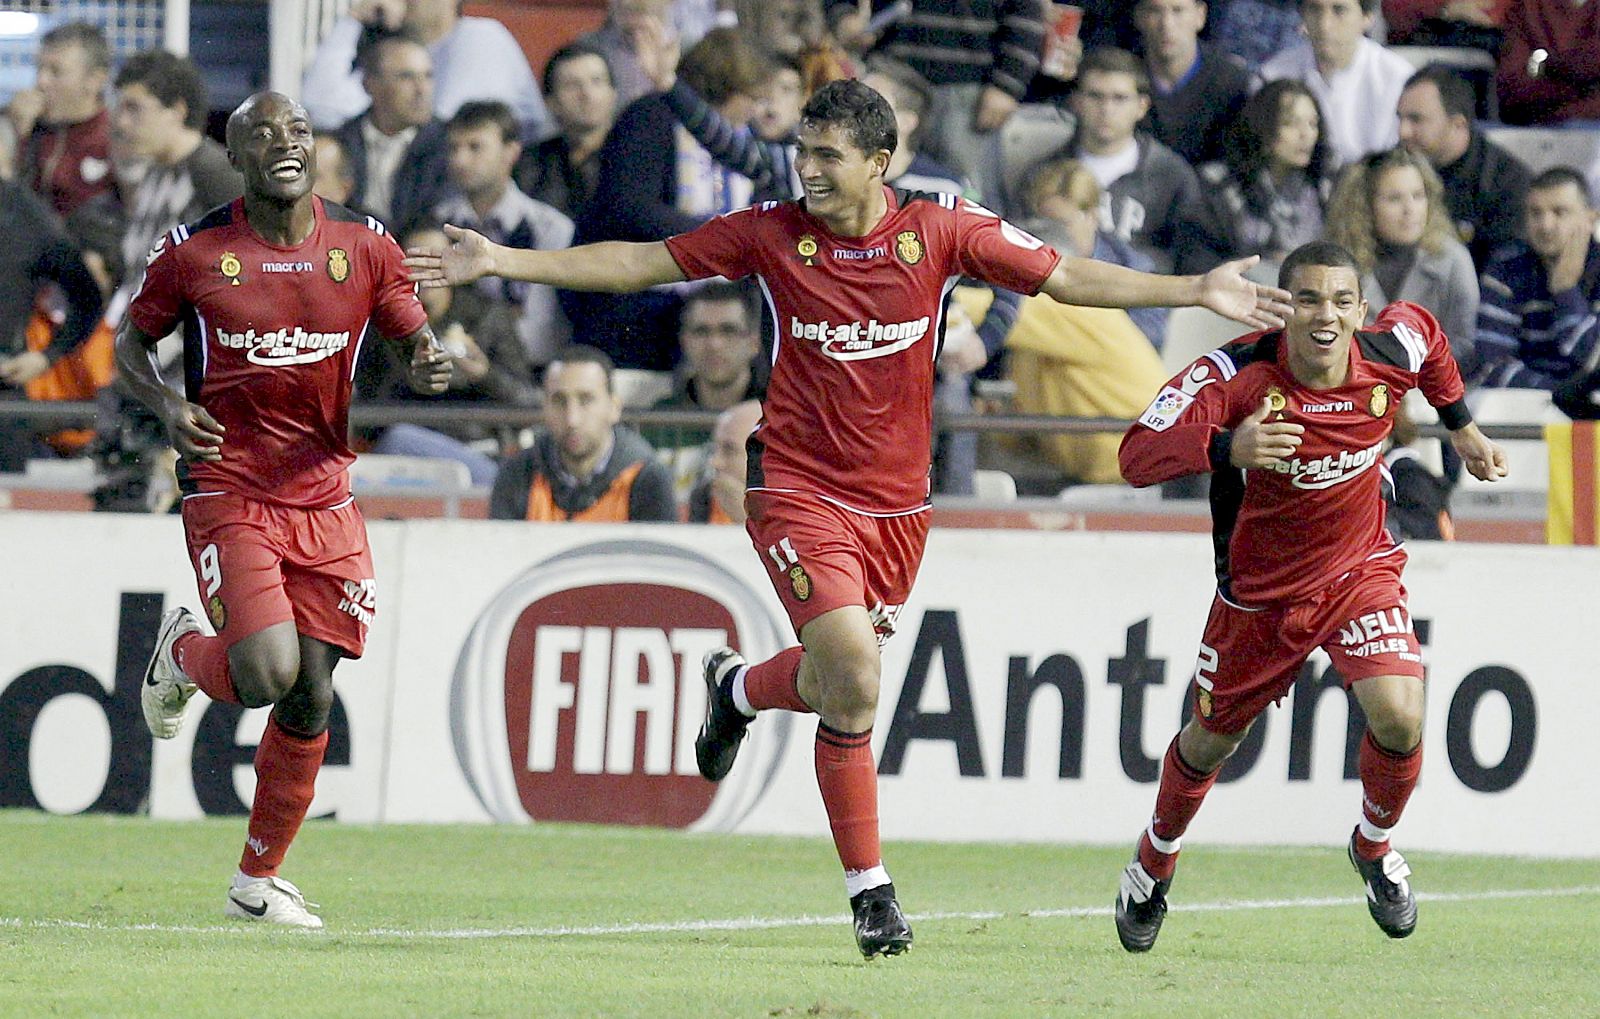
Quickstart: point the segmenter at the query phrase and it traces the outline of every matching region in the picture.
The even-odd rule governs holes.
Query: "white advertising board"
[[[696,776],[691,745],[704,707],[699,654],[727,639],[759,658],[793,642],[764,570],[740,528],[413,521],[371,523],[380,611],[363,661],[341,664],[336,682],[341,708],[314,811],[353,821],[591,821],[771,833],[826,833],[812,769],[814,718],[772,712],[759,719],[731,777],[715,788]],[[1210,543],[1200,536],[956,531],[935,531],[916,591],[886,649],[876,733],[885,837],[1130,843],[1151,810],[1159,761],[1177,725],[1212,589]],[[139,718],[136,690],[161,605],[196,599],[176,520],[92,515],[0,514],[0,540],[10,552],[0,609],[0,805],[132,811],[179,818],[242,810],[254,785],[249,760],[263,717],[196,700],[181,737],[154,747]],[[1406,847],[1547,855],[1600,855],[1600,811],[1574,809],[1570,796],[1600,704],[1600,669],[1584,638],[1600,556],[1595,550],[1414,544],[1406,579],[1429,670],[1424,775],[1402,825]],[[1338,845],[1355,821],[1360,800],[1346,700],[1319,653],[1284,702],[1263,716],[1190,830],[1197,841]]]

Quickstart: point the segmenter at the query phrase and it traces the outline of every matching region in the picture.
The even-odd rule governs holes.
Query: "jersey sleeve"
[[[373,237],[375,253],[373,305],[373,322],[381,336],[392,338],[404,338],[414,333],[427,323],[427,315],[417,296],[417,286],[409,278],[408,273],[402,262],[404,255],[398,244],[388,232]]]
[[[1438,410],[1441,422],[1453,430],[1463,427],[1472,420],[1465,402],[1465,389],[1458,365],[1451,351],[1448,338],[1433,313],[1420,306],[1404,301],[1394,303],[1381,310],[1373,329],[1388,329],[1399,337],[1416,362],[1417,385],[1431,405]]]
[[[166,337],[178,324],[184,302],[182,287],[182,269],[176,245],[170,231],[159,236],[147,254],[143,278],[127,310],[127,315],[134,326],[151,337]]]
[[[969,200],[961,200],[956,211],[957,269],[961,274],[1023,294],[1034,295],[1054,270],[1061,257],[1052,247],[982,206]]]
[[[1225,347],[1202,356],[1169,381],[1125,434],[1119,450],[1119,466],[1124,479],[1136,487],[1144,487],[1187,475],[1198,474],[1228,466],[1230,430],[1244,415],[1239,412],[1244,384],[1236,382],[1238,370]]]
[[[689,280],[721,276],[731,279],[741,279],[756,271],[755,256],[759,241],[757,235],[756,206],[716,217],[693,230],[667,238],[668,251]]]

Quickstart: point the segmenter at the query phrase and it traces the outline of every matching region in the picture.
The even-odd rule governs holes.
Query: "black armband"
[[[1224,470],[1232,467],[1231,458],[1231,449],[1233,434],[1231,430],[1220,430],[1209,439],[1208,448],[1208,458],[1213,470]]]
[[[1464,397],[1444,406],[1436,408],[1441,423],[1451,431],[1456,431],[1472,423],[1473,419]]]

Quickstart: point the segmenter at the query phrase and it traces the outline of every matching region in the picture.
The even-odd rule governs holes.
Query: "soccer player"
[[[1081,258],[1062,258],[1042,242],[960,197],[890,190],[882,181],[896,144],[895,120],[885,99],[857,80],[833,81],[816,93],[803,112],[796,163],[804,194],[798,201],[768,202],[714,219],[693,231],[654,243],[602,243],[556,252],[508,249],[451,226],[447,250],[413,250],[407,263],[424,286],[449,285],[493,274],[574,289],[626,291],[689,279],[756,276],[776,325],[776,351],[762,422],[750,438],[746,527],[802,644],[752,667],[731,647],[711,652],[703,663],[710,696],[707,718],[696,745],[700,772],[714,782],[728,774],[750,721],[761,708],[817,713],[816,775],[846,878],[858,946],[867,958],[903,952],[912,938],[880,854],[875,767],[870,744],[879,688],[879,650],[908,594],[923,553],[928,525],[932,397],[946,301],[954,283],[964,275],[1027,293],[1042,291],[1063,302],[1111,306],[1200,304],[1257,325],[1275,324],[1288,296],[1245,280],[1241,261],[1202,277],[1156,277]]]
[[[238,918],[310,928],[323,927],[296,887],[276,874],[306,814],[326,747],[334,668],[341,657],[359,657],[376,606],[372,562],[361,515],[352,500],[346,470],[353,459],[346,440],[352,373],[369,327],[405,350],[414,389],[442,393],[451,368],[401,263],[402,251],[380,223],[312,196],[315,162],[311,125],[301,105],[276,91],[253,94],[231,114],[225,131],[230,162],[244,177],[244,196],[158,238],[116,341],[118,368],[133,393],[163,419],[178,454],[184,528],[200,594],[216,636],[206,636],[188,609],[176,607],[164,616],[141,694],[145,720],[158,739],[177,735],[186,703],[198,687],[213,699],[253,707],[274,705],[255,757],[257,782],[245,850],[227,896],[226,913]],[[181,321],[184,326],[184,394],[163,385],[149,351]]]
[[[1285,329],[1249,334],[1202,357],[1171,380],[1125,436],[1120,453],[1121,473],[1136,487],[1210,471],[1218,588],[1202,638],[1193,685],[1193,715],[1166,751],[1153,817],[1121,879],[1114,918],[1121,943],[1130,953],[1150,950],[1160,929],[1183,834],[1226,761],[1264,709],[1289,691],[1304,660],[1319,645],[1328,653],[1365,713],[1368,728],[1359,749],[1362,813],[1348,844],[1348,856],[1365,884],[1370,915],[1390,938],[1406,937],[1416,925],[1416,903],[1408,883],[1409,867],[1389,841],[1419,776],[1424,702],[1422,661],[1400,578],[1407,554],[1386,527],[1382,451],[1406,391],[1418,387],[1439,413],[1466,468],[1483,481],[1505,476],[1505,455],[1471,421],[1457,364],[1433,315],[1403,301],[1385,307],[1369,329],[1355,259],[1336,243],[1312,242],[1289,253],[1278,280],[1292,294],[1293,311]]]

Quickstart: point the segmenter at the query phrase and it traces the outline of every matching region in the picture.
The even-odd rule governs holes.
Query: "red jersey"
[[[1310,389],[1299,384],[1289,370],[1282,331],[1252,333],[1205,355],[1168,382],[1123,439],[1119,457],[1124,479],[1141,487],[1184,475],[1213,471],[1211,494],[1217,575],[1222,596],[1248,605],[1294,600],[1320,591],[1365,560],[1403,553],[1385,525],[1382,449],[1404,394],[1418,387],[1451,428],[1467,424],[1463,384],[1445,335],[1431,314],[1415,305],[1399,301],[1383,309],[1373,326],[1354,335],[1347,381],[1334,389]],[[1268,418],[1301,424],[1305,430],[1294,457],[1272,469],[1239,470],[1228,463],[1228,431],[1255,412],[1267,398],[1278,411]]]
[[[982,207],[956,196],[886,190],[889,211],[867,236],[837,237],[798,201],[768,202],[714,219],[695,230],[666,240],[670,252],[688,278],[756,276],[775,323],[774,362],[760,425],[750,439],[749,489],[810,492],[865,514],[893,514],[918,510],[928,503],[932,440],[932,398],[949,292],[966,275],[1029,295],[1036,292],[1060,260],[1056,251]]]
[[[127,312],[135,326],[150,336],[165,336],[181,321],[184,326],[185,393],[227,429],[219,462],[187,462],[179,469],[185,492],[224,491],[271,503],[307,508],[330,507],[349,496],[346,468],[354,459],[346,440],[353,371],[370,326],[386,337],[405,337],[419,330],[428,320],[402,263],[402,251],[379,221],[314,198],[316,224],[307,241],[291,249],[267,244],[246,225],[242,198],[213,211],[192,226],[178,226],[159,238],[148,256],[144,279]]]
[[[97,195],[113,191],[115,185],[110,156],[110,116],[108,110],[103,109],[87,120],[72,124],[47,124],[41,121],[25,141],[19,162],[19,169],[29,186],[49,203],[63,218]]]

